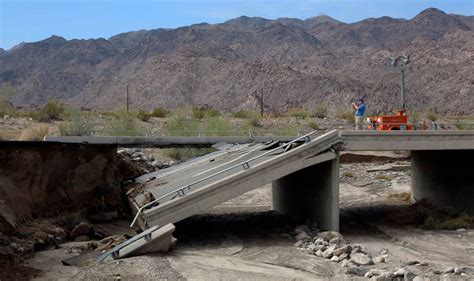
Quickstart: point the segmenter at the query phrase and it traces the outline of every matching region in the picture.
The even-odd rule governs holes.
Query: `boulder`
[[[73,240],[77,239],[76,238],[76,237],[85,235],[88,236],[92,229],[90,225],[84,222],[80,222],[80,223],[76,225],[73,229],[70,234],[70,238]]]
[[[329,259],[330,258],[333,256],[333,253],[337,246],[336,245],[332,245],[330,246],[324,251],[322,256],[325,258]]]
[[[342,255],[344,253],[350,253],[352,249],[352,247],[350,245],[346,245],[339,248],[336,248],[333,253],[333,255],[338,256]]]
[[[343,237],[339,232],[333,231],[326,231],[318,233],[318,237],[323,239],[324,241],[328,242],[334,238],[338,237],[342,239]]]
[[[373,264],[373,262],[366,254],[360,253],[356,253],[353,255],[351,255],[351,261],[356,264],[359,265],[369,265]]]
[[[346,275],[352,275],[362,277],[365,275],[365,271],[362,269],[358,267],[350,267],[346,269],[345,272]]]

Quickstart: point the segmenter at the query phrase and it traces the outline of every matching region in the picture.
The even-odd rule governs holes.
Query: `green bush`
[[[49,100],[40,111],[38,114],[38,120],[42,122],[49,122],[53,120],[61,120],[61,116],[65,111],[65,107],[61,102],[54,100]]]
[[[311,120],[307,123],[308,127],[309,127],[313,130],[319,130],[320,128],[318,124],[313,120]]]
[[[152,115],[148,112],[143,110],[139,110],[139,112],[137,116],[137,118],[144,122],[148,122]]]
[[[199,125],[198,123],[195,119],[183,117],[175,117],[168,120],[167,121],[166,126],[168,135],[173,136],[196,136],[198,133],[199,129]]]
[[[255,127],[263,127],[263,123],[262,125],[260,117],[256,116],[256,117],[249,118],[247,122],[248,126]]]
[[[354,112],[350,111],[345,111],[347,112],[340,112],[337,116],[337,117],[346,121],[350,123],[355,123],[355,117]]]
[[[290,108],[282,115],[285,117],[294,117],[304,119],[308,118],[310,115],[307,109],[303,108]]]
[[[327,106],[324,104],[318,104],[313,110],[311,116],[315,118],[325,118],[327,113]]]
[[[67,111],[67,121],[60,124],[59,129],[62,136],[82,136],[91,135],[93,128],[92,124],[87,120],[85,116],[78,111],[74,110]]]
[[[142,132],[138,124],[136,117],[131,113],[124,111],[120,111],[116,113],[117,115],[116,120],[113,121],[111,128],[111,133],[112,135],[121,136],[135,136],[142,135]]]
[[[429,120],[433,121],[433,122],[437,120],[438,119],[438,115],[432,110],[429,110],[426,114],[426,118]]]
[[[227,119],[221,118],[209,118],[204,121],[206,126],[205,129],[204,134],[207,136],[225,136],[232,135],[232,127],[230,123]]]
[[[198,119],[211,118],[218,117],[221,115],[219,111],[218,110],[207,107],[195,107],[193,108],[192,109],[192,114],[193,118]]]
[[[169,116],[170,115],[170,111],[162,108],[157,107],[159,108],[155,108],[153,112],[151,114],[152,117],[161,118],[165,118]]]
[[[242,110],[235,112],[232,114],[234,118],[243,119],[247,119],[258,118],[260,117],[260,113],[256,112],[258,111],[250,110]]]

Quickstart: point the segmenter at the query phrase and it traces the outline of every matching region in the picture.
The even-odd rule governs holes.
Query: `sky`
[[[289,17],[303,19],[324,14],[347,23],[351,23],[371,17],[389,16],[396,18],[412,18],[426,8],[435,7],[448,13],[467,15],[474,15],[474,0],[272,0],[117,0],[0,0],[0,48],[8,49],[22,42],[35,42],[56,35],[69,39],[107,38],[120,33],[144,29],[173,28],[202,22],[213,23],[219,23],[242,15],[255,16],[272,19],[280,17]]]

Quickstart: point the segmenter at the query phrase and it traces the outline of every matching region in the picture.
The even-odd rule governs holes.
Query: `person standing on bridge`
[[[355,129],[358,130],[362,130],[363,126],[362,127],[363,122],[363,118],[365,113],[366,107],[365,103],[363,98],[359,98],[355,103],[352,103],[353,106],[356,111],[355,112]]]

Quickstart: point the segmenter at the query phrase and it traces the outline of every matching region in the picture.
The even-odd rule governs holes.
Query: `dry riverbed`
[[[417,220],[419,207],[411,205],[408,199],[410,188],[409,162],[402,159],[381,163],[367,162],[342,164],[340,194],[342,241],[338,247],[348,244],[352,247],[360,245],[362,253],[373,258],[384,256],[384,262],[357,267],[349,262],[345,263],[316,256],[312,248],[324,242],[313,243],[319,234],[314,225],[304,228],[271,210],[271,185],[264,186],[213,208],[205,213],[177,223],[175,232],[178,242],[173,252],[136,257],[103,263],[99,265],[89,262],[76,266],[63,266],[60,260],[77,255],[67,249],[77,246],[78,242],[62,244],[60,249],[38,252],[33,259],[27,260],[25,265],[43,271],[37,279],[57,279],[66,278],[86,280],[101,279],[179,279],[202,280],[228,279],[279,280],[335,279],[344,280],[372,278],[380,280],[389,273],[404,273],[407,278],[422,277],[436,279],[474,279],[474,232],[472,225],[464,229],[450,230],[426,230]],[[305,229],[310,238],[298,243],[296,236],[301,233],[301,229]],[[405,278],[403,274],[398,276],[399,280]]]

